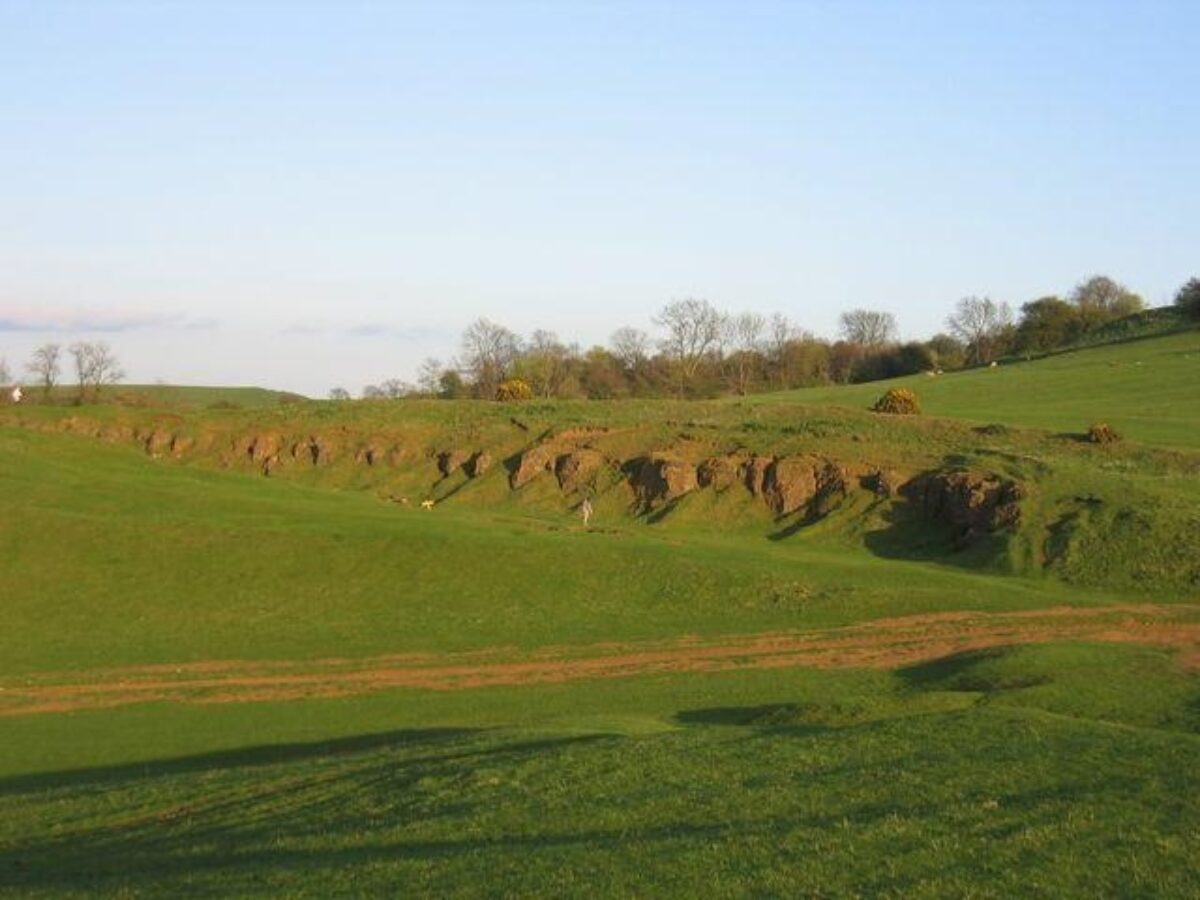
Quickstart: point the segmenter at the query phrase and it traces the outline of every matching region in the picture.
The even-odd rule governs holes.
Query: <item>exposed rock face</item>
[[[291,458],[296,461],[307,462],[313,465],[328,464],[333,459],[335,452],[333,443],[328,439],[318,435],[314,435],[300,440],[292,444],[289,451]]]
[[[658,503],[673,500],[695,490],[698,486],[696,466],[679,460],[651,457],[632,463],[632,473],[631,482],[640,506],[648,508]]]
[[[194,445],[194,439],[185,435],[173,435],[170,440],[169,449],[170,456],[175,459],[181,459]]]
[[[521,457],[517,467],[510,475],[510,486],[514,489],[519,489],[542,473],[551,470],[554,464],[555,456],[553,449],[545,445],[538,445],[525,452]]]
[[[252,437],[246,447],[246,453],[255,463],[264,463],[278,456],[282,446],[282,441],[279,435],[268,433]]]
[[[161,429],[154,429],[145,439],[144,443],[146,452],[153,457],[160,457],[167,454],[171,451],[175,438],[171,432]]]
[[[383,462],[385,458],[385,452],[383,448],[374,444],[370,444],[359,448],[355,455],[355,462],[369,466],[374,466]]]
[[[742,471],[744,482],[747,488],[754,497],[760,497],[764,494],[767,473],[774,462],[774,458],[756,456],[749,459],[744,465]]]
[[[845,476],[841,469],[830,461],[812,457],[791,457],[777,460],[766,470],[763,493],[772,509],[778,515],[788,515],[810,506],[813,513],[822,514],[832,508],[846,493]]]
[[[604,466],[606,461],[604,455],[598,451],[588,448],[584,448],[558,457],[555,466],[555,473],[561,489],[565,491],[578,490],[590,482],[596,473]]]
[[[719,491],[728,488],[738,480],[740,464],[735,457],[715,457],[704,460],[697,469],[697,480],[700,487],[705,488],[712,488]]]
[[[493,465],[493,458],[487,453],[483,451],[479,451],[472,455],[466,463],[464,467],[466,472],[470,478],[478,478],[485,474]]]
[[[922,504],[928,513],[941,519],[955,528],[955,544],[960,547],[966,546],[986,535],[1016,525],[1020,519],[1020,501],[1025,494],[1017,482],[994,475],[956,471],[929,474],[913,483],[914,498]]]
[[[438,453],[437,460],[438,469],[443,477],[448,477],[464,467],[472,455],[463,450],[449,450]]]

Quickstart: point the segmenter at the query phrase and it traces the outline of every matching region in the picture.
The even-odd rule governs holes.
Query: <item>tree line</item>
[[[538,330],[527,338],[483,317],[464,330],[459,357],[447,362],[432,358],[423,361],[415,384],[394,378],[365,387],[363,398],[437,397],[446,399],[527,396],[541,398],[707,397],[876,380],[923,372],[934,373],[988,364],[1007,356],[1033,356],[1075,344],[1108,323],[1146,309],[1141,296],[1107,276],[1097,275],[1083,281],[1065,296],[1045,296],[1023,304],[1016,315],[1009,304],[983,296],[962,297],[945,320],[945,330],[926,340],[901,342],[896,318],[888,312],[858,308],[841,314],[837,340],[817,337],[781,314],[727,313],[703,299],[691,298],[670,302],[653,318],[654,334],[628,325],[614,331],[606,345],[585,349],[562,341],[553,332]],[[1200,279],[1192,279],[1177,292],[1176,303],[1183,311],[1200,319]],[[338,387],[329,395],[334,399],[350,399],[347,391]]]
[[[76,402],[97,401],[103,388],[121,381],[125,375],[108,343],[80,341],[69,345],[66,349],[74,374],[77,391],[74,398]],[[49,400],[61,382],[64,358],[62,344],[50,342],[37,347],[24,367],[29,376],[28,385],[40,389],[43,401]],[[0,386],[13,384],[12,374],[5,359],[0,358]]]

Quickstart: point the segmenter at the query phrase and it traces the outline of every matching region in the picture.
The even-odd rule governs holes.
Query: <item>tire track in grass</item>
[[[1066,641],[1090,641],[1146,644],[1179,650],[1184,666],[1200,666],[1200,606],[1143,604],[1085,608],[1063,607],[1000,613],[969,611],[889,618],[830,629],[554,646],[523,652],[509,646],[449,654],[402,654],[353,659],[250,661],[224,660],[53,673],[0,681],[0,717],[58,713],[153,702],[196,703],[241,703],[343,697],[394,689],[442,691],[518,686],[679,673],[799,667],[822,669],[857,668],[890,669],[1000,646]]]

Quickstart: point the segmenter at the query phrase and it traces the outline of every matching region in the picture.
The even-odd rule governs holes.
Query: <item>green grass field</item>
[[[928,411],[913,421],[863,411],[884,388],[872,385],[705,403],[296,403],[212,409],[217,400],[163,398],[160,405],[0,410],[0,892],[21,896],[341,895],[514,896],[1194,896],[1200,892],[1200,676],[1200,408],[1196,395],[1200,332],[1057,355],[1026,364],[911,381]],[[584,426],[599,426],[589,445],[622,460],[657,451],[688,460],[721,453],[826,454],[842,463],[914,474],[948,467],[995,473],[1023,485],[1019,525],[963,549],[902,495],[880,499],[857,487],[826,516],[776,515],[742,489],[699,490],[640,514],[620,472],[605,470],[594,484],[598,518],[587,530],[551,473],[514,492],[505,467],[538,442]],[[437,474],[437,451],[486,449],[498,462],[482,478]],[[254,450],[315,435],[332,451],[322,466]],[[1077,438],[1093,420],[1109,421],[1128,440],[1101,448]],[[389,449],[388,463],[366,462],[363,449]]]
[[[927,414],[982,423],[997,422],[1055,432],[1083,432],[1092,422],[1106,422],[1133,439],[1153,445],[1200,448],[1200,393],[1195,389],[1200,377],[1200,329],[1173,335],[1062,353],[1035,361],[947,374],[938,377],[914,376],[887,383],[911,387],[919,393]],[[883,391],[878,383],[844,387],[809,389],[790,393],[790,399],[809,404],[868,407]],[[752,401],[772,404],[783,399],[777,395],[758,395]]]

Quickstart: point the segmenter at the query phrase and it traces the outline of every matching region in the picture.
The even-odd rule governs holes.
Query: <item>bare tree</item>
[[[6,359],[0,356],[0,386],[5,386],[9,384],[12,376]]]
[[[351,399],[351,395],[345,388],[339,387],[334,387],[329,392],[329,399],[333,401],[345,401]]]
[[[763,350],[763,336],[766,326],[766,321],[762,315],[746,312],[727,318],[725,325],[725,344],[729,350],[726,361],[732,386],[737,393],[743,396],[747,394],[756,369],[760,368]]]
[[[61,346],[56,343],[47,343],[36,349],[26,368],[35,377],[42,388],[44,396],[48,397],[58,380],[61,370],[60,364],[61,352]]]
[[[422,393],[431,396],[437,396],[441,391],[441,382],[446,369],[441,360],[433,357],[427,357],[421,364],[418,370],[417,381],[417,386]]]
[[[70,346],[69,351],[73,359],[81,402],[90,390],[94,399],[98,397],[103,386],[118,383],[124,376],[117,359],[107,344],[103,342],[78,342]]]
[[[988,297],[968,296],[958,302],[955,313],[947,318],[946,323],[950,332],[967,344],[970,361],[979,364],[991,362],[997,354],[1002,335],[1012,324],[1012,313],[1008,303],[997,303]]]
[[[783,314],[777,312],[772,315],[768,326],[767,351],[774,377],[779,381],[779,387],[784,388],[790,386],[789,345],[803,334],[802,330]]]
[[[511,330],[480,317],[467,328],[462,337],[462,366],[470,375],[477,396],[490,399],[494,396],[497,388],[520,351],[520,340]]]
[[[399,399],[409,396],[415,392],[415,387],[398,378],[389,378],[377,384],[365,385],[362,391],[363,399]]]
[[[719,346],[723,330],[724,316],[704,299],[689,298],[670,303],[661,310],[654,320],[655,324],[665,329],[668,335],[660,341],[660,348],[676,368],[679,392],[681,397],[687,385],[692,382],[701,363],[707,354]]]
[[[523,351],[513,366],[513,375],[525,381],[535,396],[546,398],[561,396],[568,381],[572,380],[571,366],[579,354],[578,346],[565,346],[552,331],[539,329],[532,334]]]
[[[897,319],[889,312],[855,309],[840,315],[840,332],[847,342],[870,348],[876,348],[895,341],[898,332]]]
[[[630,326],[625,326],[614,331],[610,338],[609,344],[613,355],[627,371],[633,371],[637,369],[648,359],[651,345],[650,338],[644,331]]]

